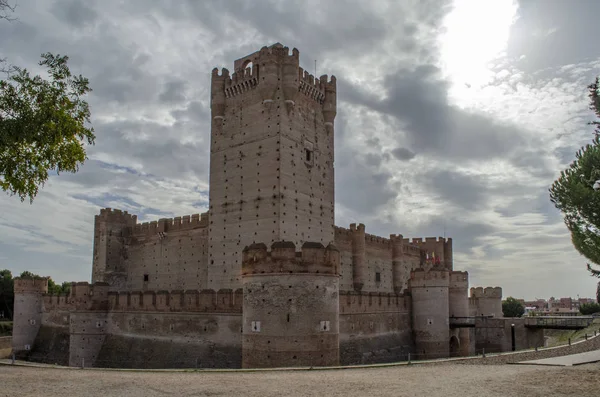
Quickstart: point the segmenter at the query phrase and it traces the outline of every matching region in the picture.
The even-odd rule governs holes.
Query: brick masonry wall
[[[128,250],[128,257],[126,261],[127,271],[127,280],[125,290],[146,290],[205,289],[207,284],[208,258],[207,246],[208,236],[207,227],[187,230],[175,231],[169,231],[166,237],[162,239],[157,234],[137,237],[132,238]]]

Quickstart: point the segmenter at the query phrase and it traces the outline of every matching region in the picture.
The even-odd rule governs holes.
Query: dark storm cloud
[[[209,135],[210,130],[210,109],[208,103],[205,99],[204,101],[195,101],[189,102],[185,109],[178,109],[171,111],[171,115],[178,120],[183,121],[188,121],[196,122],[199,127],[203,127],[206,129],[202,133]]]
[[[61,21],[75,28],[89,27],[91,24],[95,23],[98,17],[98,14],[89,3],[76,0],[54,1],[54,5],[51,9],[51,12]]]
[[[449,202],[460,208],[467,210],[476,210],[481,209],[486,203],[489,197],[489,185],[482,176],[468,175],[454,171],[448,170],[435,170],[435,169],[426,173],[421,179],[427,187],[429,191],[438,196],[442,202]]]
[[[399,160],[406,161],[413,159],[415,157],[415,153],[414,153],[408,149],[403,147],[394,148],[391,152],[393,156]]]
[[[453,241],[453,249],[455,253],[468,253],[471,249],[480,245],[479,238],[496,233],[497,229],[488,223],[478,222],[468,218],[450,214],[431,217],[426,223],[421,223],[415,227],[399,224],[395,220],[378,218],[371,221],[367,224],[367,233],[373,233],[383,236],[389,236],[389,234],[403,234],[403,238],[427,237],[451,237]],[[454,260],[457,267],[462,266]]]
[[[136,171],[128,169],[124,172],[114,173],[114,169],[125,170],[125,167],[116,167],[98,160],[88,159],[80,168],[77,173],[65,173],[60,176],[63,180],[75,183],[85,188],[91,188],[97,186],[107,186],[111,185],[116,186],[126,186],[131,184],[136,180],[144,176]]]
[[[347,102],[365,106],[396,118],[405,125],[407,136],[407,143],[418,152],[423,152],[459,161],[464,160],[502,158],[524,144],[524,133],[517,126],[502,123],[489,117],[460,109],[448,102],[448,83],[440,78],[438,68],[432,65],[422,65],[411,69],[401,69],[387,76],[385,84],[387,95],[385,99],[378,100],[358,87],[352,87],[347,81],[343,81],[344,89],[348,94],[344,97]]]
[[[177,129],[149,122],[123,121],[122,122],[100,123],[96,125],[98,136],[104,137],[89,151],[92,155],[96,152],[108,153],[117,158],[139,161],[143,166],[143,172],[153,175],[158,178],[180,178],[191,177],[190,173],[203,180],[208,174],[208,151],[202,141],[184,143],[172,132]],[[150,134],[151,139],[135,139],[144,134]]]
[[[386,204],[396,196],[397,192],[394,191],[394,187],[391,182],[392,175],[380,167],[381,159],[373,155],[361,155],[349,150],[341,149],[336,159],[336,201],[346,208],[357,214],[362,214],[366,215],[376,213],[381,206]]]
[[[186,98],[186,94],[187,82],[180,80],[172,80],[165,83],[162,91],[158,99],[162,102],[174,104],[185,102]]]

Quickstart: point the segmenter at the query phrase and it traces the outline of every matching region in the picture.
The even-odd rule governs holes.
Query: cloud
[[[415,157],[415,153],[414,153],[408,149],[403,147],[399,147],[392,150],[392,155],[399,160],[407,161],[410,160]]]

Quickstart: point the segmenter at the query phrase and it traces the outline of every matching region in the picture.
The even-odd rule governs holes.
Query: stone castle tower
[[[339,365],[339,293],[340,251],[331,243],[325,248],[321,243],[305,242],[299,251],[292,242],[274,242],[269,252],[265,244],[254,244],[244,249],[242,271],[243,285],[243,304],[242,367],[247,368],[261,367],[324,366]]]
[[[234,72],[230,75],[227,69],[212,71],[211,101],[212,122],[211,135],[208,264],[208,288],[241,288],[242,249],[246,246],[257,243],[271,244],[277,241],[289,241],[299,248],[307,241],[319,242],[325,246],[334,241],[334,135],[333,124],[336,114],[336,79],[325,75],[317,79],[299,67],[299,51],[295,48],[290,55],[289,49],[278,43],[235,61]]]

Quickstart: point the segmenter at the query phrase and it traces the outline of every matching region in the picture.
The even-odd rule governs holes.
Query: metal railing
[[[531,328],[558,329],[585,329],[593,323],[594,318],[590,316],[586,317],[581,316],[575,317],[538,316],[537,316],[535,317],[525,318],[525,326]]]
[[[450,317],[449,320],[449,324],[450,328],[471,328],[475,327],[475,325],[476,317]]]

